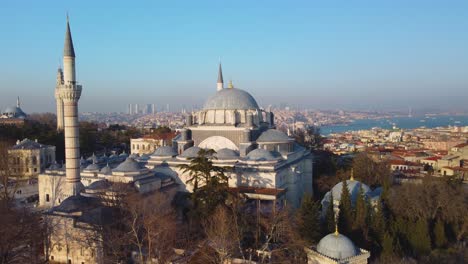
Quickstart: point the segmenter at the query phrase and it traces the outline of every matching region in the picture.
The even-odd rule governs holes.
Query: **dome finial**
[[[232,80],[230,80],[228,86],[228,88],[232,89],[233,88],[234,88]]]
[[[354,181],[354,173],[353,168],[351,168],[350,179],[352,181]]]
[[[335,233],[334,231],[335,236],[338,236],[339,235],[338,226],[338,225],[339,224],[335,223]]]

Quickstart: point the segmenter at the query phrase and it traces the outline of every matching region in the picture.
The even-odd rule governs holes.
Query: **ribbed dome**
[[[173,147],[169,146],[162,146],[155,150],[151,156],[156,156],[160,157],[169,156],[176,156],[177,154]]]
[[[259,161],[270,161],[278,159],[275,157],[276,155],[269,151],[264,149],[255,149],[248,153],[246,157],[248,160]]]
[[[343,235],[333,233],[328,235],[321,239],[317,246],[317,251],[322,254],[331,258],[339,260],[355,256],[359,254],[359,250],[350,239]]]
[[[371,189],[366,185],[358,181],[354,180],[348,180],[346,181],[348,188],[353,203],[355,202],[359,194],[360,186],[362,185],[363,190],[364,194],[368,193]],[[342,190],[343,186],[343,182],[340,182],[334,186],[331,191],[333,195],[333,199],[339,201],[341,198]]]
[[[139,172],[141,168],[138,162],[137,162],[132,158],[129,157],[123,162],[116,167],[113,171],[116,172]]]
[[[274,129],[268,129],[261,134],[256,141],[259,142],[288,142],[290,139],[286,134],[281,131]]]
[[[259,109],[258,105],[255,99],[247,92],[240,89],[232,88],[226,88],[228,89],[223,89],[217,92],[217,93],[207,100],[204,106],[204,110],[214,110],[218,109],[229,110],[238,110]]]
[[[216,154],[215,155],[218,159],[223,160],[230,160],[239,158],[239,153],[231,149],[225,148],[218,150]]]
[[[189,158],[193,158],[197,156],[199,151],[202,149],[196,146],[194,146],[185,150],[180,156],[180,157]]]

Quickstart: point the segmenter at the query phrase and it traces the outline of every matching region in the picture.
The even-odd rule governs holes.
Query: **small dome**
[[[85,171],[99,171],[100,169],[99,165],[97,163],[93,163],[89,165],[85,168]]]
[[[268,129],[261,134],[256,141],[259,142],[288,142],[290,139],[286,134],[278,130],[274,129]]]
[[[102,190],[107,189],[112,185],[106,180],[100,180],[92,183],[87,187],[86,188],[86,189],[93,190]]]
[[[358,255],[360,251],[359,250],[350,239],[341,234],[333,233],[328,235],[321,239],[317,246],[317,250],[319,253],[334,259],[340,260],[354,256]]]
[[[128,155],[125,151],[123,152],[118,156],[121,157],[126,157],[124,158],[128,157]]]
[[[364,194],[367,194],[370,190],[370,189],[367,185],[355,180],[347,180],[346,183],[353,203],[355,202],[359,194],[360,186],[362,185],[363,190]],[[339,201],[341,198],[342,190],[343,186],[343,182],[340,182],[334,186],[331,191],[333,196],[333,199]]]
[[[137,162],[132,158],[128,157],[125,161],[118,165],[113,171],[116,172],[139,172],[141,168],[138,162]]]
[[[192,158],[197,157],[198,153],[198,152],[202,149],[196,146],[194,146],[185,150],[180,156],[180,157],[187,158]]]
[[[51,170],[60,170],[61,168],[61,167],[55,160],[54,163],[52,163],[48,169]]]
[[[163,146],[158,148],[153,152],[152,156],[164,157],[167,156],[176,156],[177,154],[173,147],[169,146]]]
[[[109,165],[107,164],[106,166],[102,168],[100,172],[105,175],[109,175],[113,172],[112,171]]]
[[[264,149],[255,149],[248,153],[246,157],[248,160],[257,161],[270,161],[275,160],[277,159],[277,155],[274,153]]]
[[[223,149],[218,150],[216,154],[214,155],[220,160],[227,160],[238,159],[239,157],[239,153],[231,149],[225,148],[221,148]]]
[[[86,197],[79,195],[75,195],[69,197],[62,201],[59,205],[54,208],[54,211],[62,212],[67,213],[78,212],[83,210],[87,208],[90,204],[90,199]]]
[[[229,88],[225,89],[222,89],[206,101],[203,110],[214,110],[218,109],[231,110],[246,110],[250,109],[252,110],[259,109],[258,105],[254,98],[247,92],[243,90],[235,88]]]

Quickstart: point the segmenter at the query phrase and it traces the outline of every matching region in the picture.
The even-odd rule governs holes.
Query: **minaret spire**
[[[219,63],[218,75],[217,86],[217,91],[219,91],[223,89],[224,88],[224,84],[222,71],[221,60]]]
[[[65,37],[64,48],[64,54],[62,55],[66,56],[75,57],[75,55],[73,43],[71,33],[68,13],[67,15],[67,25]]]
[[[20,99],[18,95],[17,100],[17,107],[20,108]]]

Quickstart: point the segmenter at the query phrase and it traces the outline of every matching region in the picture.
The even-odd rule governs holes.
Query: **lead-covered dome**
[[[257,140],[255,141],[264,143],[271,142],[288,142],[291,140],[286,134],[281,131],[274,129],[269,129],[265,131],[257,138]]]
[[[219,150],[215,153],[215,156],[220,160],[232,160],[237,159],[239,158],[239,154],[238,152],[231,149],[225,148],[223,148]]]
[[[219,91],[214,95],[207,100],[204,106],[204,110],[216,110],[220,109],[231,110],[246,110],[253,109],[251,110],[259,109],[258,105],[255,99],[247,92],[243,90],[235,88],[226,88],[228,89],[223,89]]]
[[[194,146],[185,150],[180,156],[180,157],[185,158],[193,158],[197,157],[198,153],[198,152],[202,149],[196,146]]]
[[[355,256],[359,254],[359,250],[350,239],[343,235],[338,233],[333,233],[328,235],[321,239],[317,246],[317,251],[321,254],[329,257],[335,259],[340,260]]]
[[[136,161],[132,158],[128,157],[125,161],[118,165],[113,171],[114,172],[138,172],[142,169],[138,162]]]
[[[4,115],[10,118],[19,118],[23,119],[27,116],[20,107],[14,106],[10,106],[12,107],[8,107],[3,111],[3,115]]]
[[[255,149],[248,153],[246,157],[247,160],[256,161],[271,161],[276,160],[278,155],[276,153],[263,149]]]
[[[366,195],[369,191],[370,193],[370,189],[367,185],[355,180],[347,180],[346,182],[351,198],[352,202],[354,203],[358,197],[361,186],[362,186],[363,192]],[[333,196],[333,199],[338,201],[342,198],[341,197],[343,186],[343,182],[340,182],[334,186],[331,191]]]
[[[158,148],[153,152],[152,156],[163,157],[172,156],[176,156],[177,154],[176,150],[173,147],[169,146],[163,146]]]

